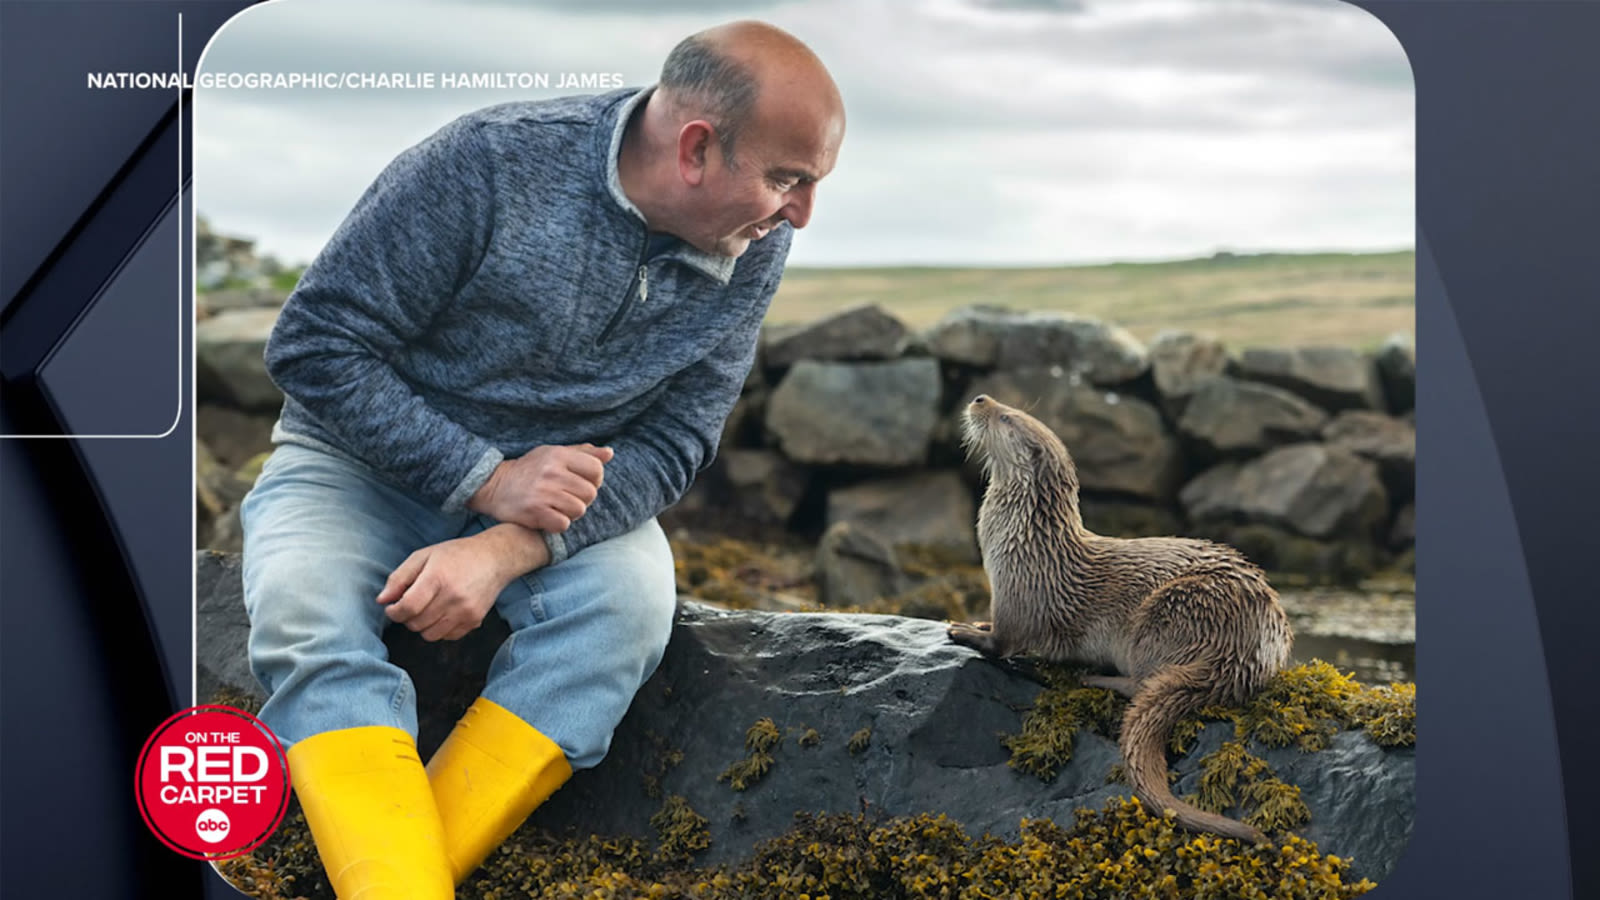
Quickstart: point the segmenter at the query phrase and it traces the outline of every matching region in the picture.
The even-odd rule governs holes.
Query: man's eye
[[[775,178],[771,180],[775,188],[781,191],[787,191],[793,189],[798,183],[798,179],[794,178]]]

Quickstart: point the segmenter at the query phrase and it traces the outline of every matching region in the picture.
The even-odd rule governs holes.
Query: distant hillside
[[[859,303],[879,303],[917,329],[931,324],[952,308],[979,302],[1015,308],[1060,310],[1116,322],[1146,341],[1164,329],[1210,331],[1232,346],[1326,343],[1371,348],[1393,332],[1415,333],[1414,251],[1363,254],[1224,254],[1196,260],[1037,268],[958,268],[924,267],[868,268],[789,268],[768,315],[768,322],[804,322]]]

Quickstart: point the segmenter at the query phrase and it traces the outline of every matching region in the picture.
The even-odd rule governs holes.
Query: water
[[[1415,661],[1414,644],[1385,644],[1346,638],[1315,635],[1297,634],[1293,655],[1295,664],[1317,659],[1331,663],[1342,672],[1351,673],[1359,681],[1377,684],[1385,684],[1395,681],[1413,682]]]
[[[1321,659],[1367,683],[1415,680],[1415,600],[1412,591],[1378,587],[1361,590],[1319,588],[1281,591],[1279,595],[1295,629],[1294,662]]]

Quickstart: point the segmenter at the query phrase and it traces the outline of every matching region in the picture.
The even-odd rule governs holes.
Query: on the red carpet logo
[[[169,718],[151,734],[140,755],[135,784],[141,813],[148,826],[167,846],[189,857],[219,861],[241,855],[260,845],[278,826],[288,805],[289,777],[284,754],[270,730],[254,716],[229,706],[190,707]]]

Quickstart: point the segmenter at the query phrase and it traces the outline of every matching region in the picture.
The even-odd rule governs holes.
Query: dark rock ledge
[[[997,664],[949,643],[939,622],[894,616],[723,611],[685,598],[664,663],[635,699],[602,766],[579,774],[534,816],[534,824],[556,831],[655,837],[651,821],[668,796],[680,796],[707,821],[711,846],[695,859],[699,865],[745,860],[756,843],[792,829],[796,811],[898,815],[943,812],[975,835],[985,832],[1015,840],[1023,818],[1048,818],[1070,826],[1077,808],[1100,808],[1108,798],[1130,793],[1121,783],[1106,783],[1119,758],[1113,740],[1085,729],[1077,732],[1072,760],[1048,782],[1011,767],[1001,736],[1016,733],[1042,687],[1027,664]],[[1405,848],[1413,819],[1414,750],[1384,749],[1359,728],[1337,732],[1320,751],[1249,746],[1284,782],[1298,787],[1312,820],[1294,832],[1352,863],[1351,876],[1382,881]],[[387,635],[392,658],[412,672],[418,689],[423,757],[428,756],[481,686],[484,670],[506,627],[495,617],[466,640],[429,646],[400,628]],[[236,555],[199,553],[198,687],[201,702],[228,690],[261,697],[243,658],[244,621]],[[747,756],[746,734],[760,719],[771,719],[779,736],[765,774],[736,792],[722,774]],[[1173,767],[1179,797],[1198,791],[1201,759],[1235,736],[1233,723],[1212,722]]]

